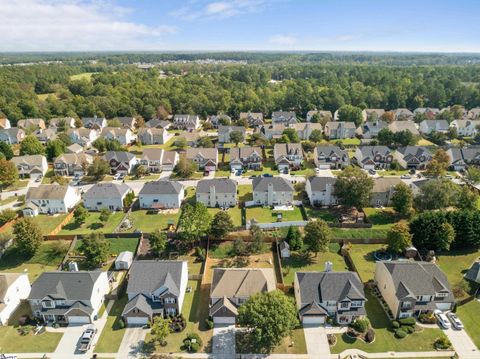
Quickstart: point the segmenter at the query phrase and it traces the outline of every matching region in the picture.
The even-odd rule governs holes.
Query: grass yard
[[[11,185],[3,188],[2,189],[3,192],[11,191],[15,191],[19,189],[24,188],[28,185],[29,181],[28,179],[23,179],[25,180],[19,179]]]
[[[333,222],[337,220],[338,218],[330,210],[326,209],[318,209],[307,206],[304,207],[308,219],[313,219],[313,218],[317,219],[321,219],[327,222]]]
[[[253,190],[251,185],[238,185],[237,189],[237,193],[238,199],[240,201],[246,202],[244,201],[249,201],[253,200]]]
[[[10,196],[0,200],[0,206],[2,206],[10,203],[15,202],[19,199],[18,198],[17,196]]]
[[[383,209],[379,208],[375,208],[369,207],[371,208],[363,208],[369,222],[373,225],[372,229],[390,229],[397,220],[398,219],[393,209],[388,207]]]
[[[470,268],[472,264],[480,255],[480,251],[476,250],[452,250],[447,253],[444,253],[437,255],[437,263],[442,270],[446,275],[452,287],[459,285],[463,281],[463,277],[466,271]]]
[[[64,241],[58,240],[56,241],[44,241],[33,257],[27,260],[20,258],[13,247],[9,248],[2,257],[0,261],[0,272],[9,272],[20,273],[27,272],[32,283],[42,272],[56,270],[60,264],[68,250],[69,241]]]
[[[210,247],[209,253],[209,257],[215,259],[224,259],[234,257],[236,256],[233,252],[233,241],[223,241],[219,243],[217,242],[211,242]],[[271,245],[265,242],[262,250],[258,254],[266,253],[270,252]]]
[[[385,247],[385,244],[353,244],[350,250],[350,255],[359,275],[362,282],[366,282],[369,280],[374,278],[375,268],[375,261],[373,255],[376,251]]]
[[[135,253],[138,243],[138,238],[106,238],[106,240],[110,245],[110,253],[115,256],[124,251],[129,251]],[[75,245],[74,252],[78,252],[80,247],[82,244],[82,239],[78,239]]]
[[[116,353],[119,349],[122,340],[125,333],[125,328],[122,327],[121,322],[121,315],[126,304],[129,298],[125,294],[114,302],[110,311],[107,317],[107,321],[103,330],[100,335],[97,345],[95,347],[95,352],[102,353]]]
[[[304,332],[302,327],[298,327],[292,331],[292,335],[285,338],[282,341],[277,347],[273,349],[272,354],[306,354],[307,352],[306,344],[305,339]],[[236,353],[247,354],[254,353],[259,351],[249,347],[247,343],[243,339],[245,333],[237,330],[236,335]]]
[[[333,140],[334,144],[336,142],[340,142],[344,145],[346,146],[349,145],[359,146],[361,143],[360,139],[355,137],[353,138],[348,138]]]
[[[338,228],[331,228],[333,238],[335,239],[349,240],[361,239],[362,240],[375,239],[382,238],[386,239],[389,229],[385,228],[377,228],[374,227],[370,228],[356,228],[352,229]]]
[[[445,335],[441,329],[425,329],[421,332],[417,332],[409,335],[403,339],[394,338],[394,334],[391,330],[391,323],[377,299],[368,291],[366,291],[367,301],[365,305],[368,317],[375,332],[375,341],[369,344],[357,339],[351,338],[345,334],[337,334],[337,342],[335,346],[330,348],[332,353],[340,353],[345,350],[350,349],[358,349],[369,353],[384,352],[427,351],[435,351],[433,344],[437,338]]]
[[[475,300],[468,303],[457,308],[457,315],[459,316],[463,323],[467,332],[478,348],[480,348],[480,326],[478,323],[480,311],[480,302]]]
[[[14,326],[0,326],[0,352],[5,353],[45,353],[54,352],[58,344],[62,337],[63,333],[56,333],[46,332],[36,335],[30,333],[24,336],[19,334]]]
[[[291,221],[300,221],[304,220],[302,213],[299,207],[295,206],[294,205],[294,209],[289,211],[284,211],[274,210],[268,207],[252,207],[246,208],[246,220],[248,221],[254,219],[259,223],[266,223],[277,222],[277,214],[282,214],[282,222]]]
[[[378,170],[377,173],[380,176],[400,176],[404,175],[409,174],[409,171],[407,170]]]
[[[89,212],[88,216],[84,224],[78,226],[73,220],[62,228],[60,234],[87,234],[93,231],[100,231],[104,233],[113,233],[116,228],[120,223],[124,215],[124,213],[120,211],[111,214],[108,220],[105,224],[100,221],[100,212]]]
[[[229,178],[231,171],[229,167],[227,166],[219,166],[219,167],[215,172],[215,178]]]
[[[177,225],[181,212],[179,209],[177,213],[165,214],[159,213],[155,213],[149,214],[147,210],[137,210],[130,213],[130,219],[132,223],[132,228],[128,231],[132,232],[135,230],[140,230],[147,233],[152,232],[157,229],[166,230],[168,225],[169,220],[173,220],[175,225]]]
[[[78,74],[74,75],[71,75],[70,78],[71,81],[80,80],[85,80],[90,81],[92,76],[96,73],[94,72],[86,72]]]
[[[234,226],[239,227],[242,225],[242,220],[241,209],[237,207],[232,207],[234,208],[230,208],[226,211],[230,216],[233,222]],[[220,211],[222,211],[222,209],[218,208],[208,208],[208,211],[212,217],[213,218],[216,213]]]
[[[416,145],[419,146],[437,146],[434,143],[426,139],[422,138],[420,138],[417,143]]]

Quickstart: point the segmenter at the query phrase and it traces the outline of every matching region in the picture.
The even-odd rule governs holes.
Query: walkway
[[[315,324],[308,325],[304,323],[304,332],[307,350],[308,354],[311,359],[322,359],[330,357],[330,348],[328,343],[327,334],[325,328],[320,324],[315,325]]]

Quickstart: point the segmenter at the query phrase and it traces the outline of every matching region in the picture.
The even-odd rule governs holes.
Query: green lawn
[[[39,215],[35,217],[33,217],[34,221],[38,224],[43,234],[46,235],[50,234],[55,228],[63,222],[67,215],[68,214],[58,214],[53,216],[47,215]]]
[[[125,328],[122,328],[121,321],[121,315],[126,304],[128,300],[127,296],[123,295],[122,297],[115,301],[107,317],[107,321],[105,326],[101,334],[97,344],[95,348],[95,352],[104,353],[113,353],[117,352],[120,346],[122,340],[125,333]]]
[[[478,349],[480,346],[480,327],[479,323],[480,305],[479,301],[474,300],[468,303],[457,308],[457,313],[464,325],[467,332],[470,336],[474,342]]]
[[[88,216],[84,224],[78,226],[73,220],[62,228],[61,234],[87,234],[93,231],[100,231],[104,233],[113,233],[115,229],[120,223],[124,215],[124,213],[120,211],[111,214],[107,222],[104,224],[99,220],[100,212],[89,212]]]
[[[357,228],[353,229],[335,228],[331,228],[332,232],[333,239],[341,239],[345,240],[356,239],[369,240],[367,239],[387,238],[388,230],[387,228],[377,228],[374,227],[370,228]]]
[[[353,137],[355,138],[349,138],[332,140],[331,142],[335,143],[336,142],[340,142],[344,145],[353,145],[357,146],[360,145],[361,142],[359,138]]]
[[[459,285],[463,281],[463,277],[466,271],[470,268],[472,264],[480,255],[480,251],[476,250],[452,250],[447,253],[442,253],[437,255],[437,263],[442,270],[446,275],[452,287]]]
[[[304,168],[300,170],[296,171],[291,171],[292,176],[293,175],[296,175],[310,177],[315,175],[315,171],[314,170],[316,166],[315,165],[313,161],[314,160],[307,160],[303,162],[304,166]]]
[[[337,342],[335,346],[330,348],[332,353],[340,353],[345,350],[350,349],[358,349],[369,353],[382,352],[431,351],[435,350],[433,344],[436,339],[444,335],[441,329],[425,329],[421,332],[414,333],[409,335],[403,339],[394,338],[394,334],[391,330],[391,323],[377,299],[371,293],[366,291],[367,300],[366,307],[367,315],[375,332],[375,341],[369,344],[362,341],[351,338],[345,334],[341,335],[337,334]]]
[[[25,187],[28,185],[29,181],[28,179],[20,179],[16,181],[16,182],[9,186],[2,188],[3,193],[4,192],[9,191],[14,191]]]
[[[326,209],[320,209],[314,208],[307,206],[304,207],[308,219],[312,219],[313,218],[317,219],[321,219],[327,222],[333,222],[337,220],[337,216],[334,215],[330,210]]]
[[[17,196],[10,196],[5,198],[1,200],[0,201],[0,206],[2,206],[10,203],[15,202],[19,199],[18,198]]]
[[[291,221],[300,221],[304,220],[301,211],[299,207],[294,206],[294,209],[289,211],[280,211],[271,209],[268,207],[252,207],[246,208],[246,220],[248,221],[254,219],[259,223],[266,223],[277,222],[277,214],[282,214],[282,222]]]
[[[398,219],[393,209],[388,207],[383,209],[379,208],[368,208],[363,208],[369,222],[373,225],[372,229],[390,229],[391,227]]]
[[[307,352],[306,344],[305,339],[303,327],[298,327],[292,331],[292,335],[284,338],[280,344],[272,350],[272,354],[306,354]],[[236,331],[236,350],[237,354],[249,354],[258,350],[248,347],[248,343],[243,343],[242,345],[242,340],[244,333],[240,331]]]
[[[157,229],[163,230],[167,230],[169,220],[173,220],[175,225],[177,225],[181,213],[179,210],[177,213],[169,214],[164,214],[150,213],[146,210],[137,210],[130,213],[130,219],[132,223],[132,228],[128,231],[132,232],[135,230],[140,230],[147,233],[152,232]]]
[[[251,185],[239,185],[237,188],[238,197],[238,201],[242,202],[249,201],[253,200],[253,190]]]
[[[124,251],[129,251],[135,253],[138,243],[138,238],[122,238],[106,238],[106,241],[110,243],[110,253],[113,255],[117,255]],[[82,240],[78,240],[75,245],[74,251],[78,252],[80,247],[82,243]]]
[[[215,172],[215,177],[217,178],[221,177],[225,177],[229,178],[229,177],[231,173],[230,168],[227,166],[220,166]]]
[[[239,227],[243,224],[242,223],[241,209],[236,207],[232,207],[234,208],[229,208],[226,212],[230,215],[233,222],[234,226]],[[223,210],[219,208],[208,208],[208,212],[211,214],[212,218],[218,212]]]
[[[14,326],[0,326],[0,352],[5,353],[43,353],[54,352],[63,334],[61,333],[55,333],[45,332],[41,334],[35,335],[32,333],[24,336],[19,334]]]
[[[348,268],[342,256],[338,253],[340,248],[339,244],[335,243],[330,243],[328,251],[323,253],[321,252],[316,256],[313,254],[305,254],[307,255],[292,251],[290,258],[282,259],[282,266],[284,278],[284,285],[292,285],[294,280],[295,273],[298,271],[323,271],[325,268],[325,262],[329,261],[333,263],[333,270],[338,271],[348,271]]]
[[[375,261],[373,255],[376,251],[385,247],[385,244],[353,244],[350,250],[350,255],[353,261],[362,282],[366,282],[369,280],[374,278],[375,268]]]
[[[43,272],[57,270],[58,264],[59,266],[68,250],[70,243],[69,241],[44,241],[33,257],[27,260],[23,260],[16,252],[14,247],[10,247],[1,258],[0,263],[0,272],[28,273],[29,277],[32,282]]]

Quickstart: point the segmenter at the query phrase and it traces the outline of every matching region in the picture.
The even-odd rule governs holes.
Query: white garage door
[[[446,311],[451,309],[451,303],[437,303],[436,306],[439,310]]]
[[[68,319],[69,323],[72,324],[83,324],[90,323],[90,318],[87,316],[69,316]]]
[[[330,164],[321,164],[317,167],[321,170],[327,170],[331,168]]]
[[[235,324],[235,317],[214,317],[214,323],[221,324]]]
[[[303,320],[303,324],[323,324],[325,321],[325,316],[304,316],[302,322]]]
[[[132,326],[143,325],[147,325],[148,323],[148,318],[146,317],[127,317],[127,324]]]

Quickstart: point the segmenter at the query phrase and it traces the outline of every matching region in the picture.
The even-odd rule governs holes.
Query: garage
[[[125,318],[128,326],[140,326],[147,325],[148,323],[148,317],[127,317]]]
[[[329,164],[321,164],[317,167],[321,170],[327,170],[331,169],[331,165]]]
[[[213,320],[215,324],[235,324],[235,317],[214,317]]]
[[[303,324],[324,324],[325,322],[325,316],[321,316],[315,315],[317,316],[303,316],[302,321]]]
[[[91,322],[90,317],[86,316],[68,316],[68,322],[71,324],[87,324]]]
[[[437,310],[438,309],[443,311],[447,311],[452,309],[453,304],[451,303],[436,303]]]

